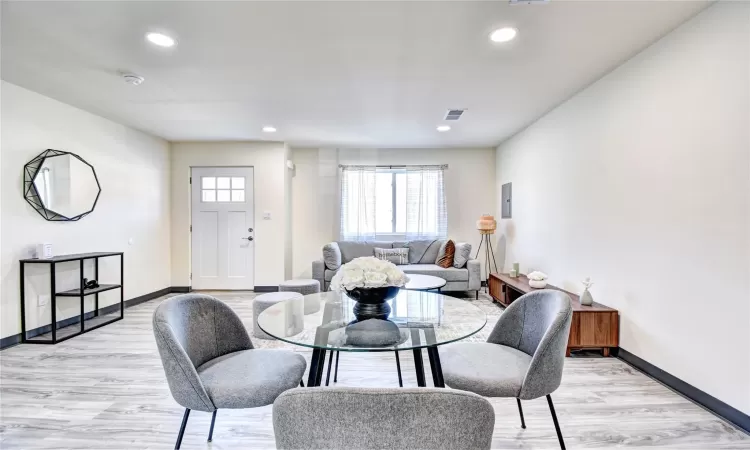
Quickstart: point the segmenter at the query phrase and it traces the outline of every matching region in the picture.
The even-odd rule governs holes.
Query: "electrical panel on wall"
[[[502,201],[501,210],[501,218],[512,218],[512,183],[507,183],[502,185],[501,194]]]

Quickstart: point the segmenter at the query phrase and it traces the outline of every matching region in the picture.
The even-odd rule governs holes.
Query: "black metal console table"
[[[119,320],[124,317],[124,252],[96,252],[55,256],[49,259],[20,259],[20,284],[22,343],[47,344],[55,344]],[[31,337],[27,337],[25,306],[25,264],[50,264],[51,310],[51,320],[50,331]],[[98,288],[84,289],[84,260],[94,259],[94,277],[98,282],[99,272],[99,258],[120,256],[120,284],[100,284]],[[80,288],[60,292],[56,292],[56,263],[80,261]],[[80,297],[80,313],[78,326],[72,324],[58,329],[56,314],[56,297]],[[100,315],[99,300],[99,293],[120,288],[119,316],[105,315]],[[95,308],[87,318],[84,309],[84,298],[90,295],[95,295]]]

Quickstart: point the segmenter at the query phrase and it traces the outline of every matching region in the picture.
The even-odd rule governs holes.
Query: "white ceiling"
[[[169,140],[283,140],[291,144],[367,147],[491,146],[499,143],[709,5],[698,1],[552,1],[546,4],[512,6],[503,1],[481,2],[321,2],[313,1],[291,2],[107,2],[2,2],[2,79]],[[508,44],[490,44],[487,34],[501,25],[519,28],[519,38]],[[145,32],[164,31],[179,40],[174,49],[158,49],[144,40]],[[448,134],[435,131],[448,108],[469,109]],[[127,85],[117,71],[132,71],[147,78],[141,86]],[[274,125],[280,132],[271,135],[260,132],[263,125]]]

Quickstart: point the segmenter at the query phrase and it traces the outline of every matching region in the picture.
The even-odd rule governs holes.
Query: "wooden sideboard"
[[[609,356],[611,348],[619,347],[619,314],[617,310],[595,302],[590,306],[581,305],[578,295],[548,284],[545,289],[555,289],[566,293],[571,297],[572,303],[573,315],[566,355],[570,356],[571,350],[576,349],[590,348],[601,349],[604,356]],[[489,285],[489,292],[493,299],[507,307],[520,296],[531,291],[538,290],[529,286],[528,280],[525,275],[513,278],[506,274],[491,273],[488,281]]]

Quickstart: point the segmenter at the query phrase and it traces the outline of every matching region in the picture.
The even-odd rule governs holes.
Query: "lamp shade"
[[[497,227],[497,222],[492,215],[482,215],[477,222],[477,228],[481,234],[494,234]]]

